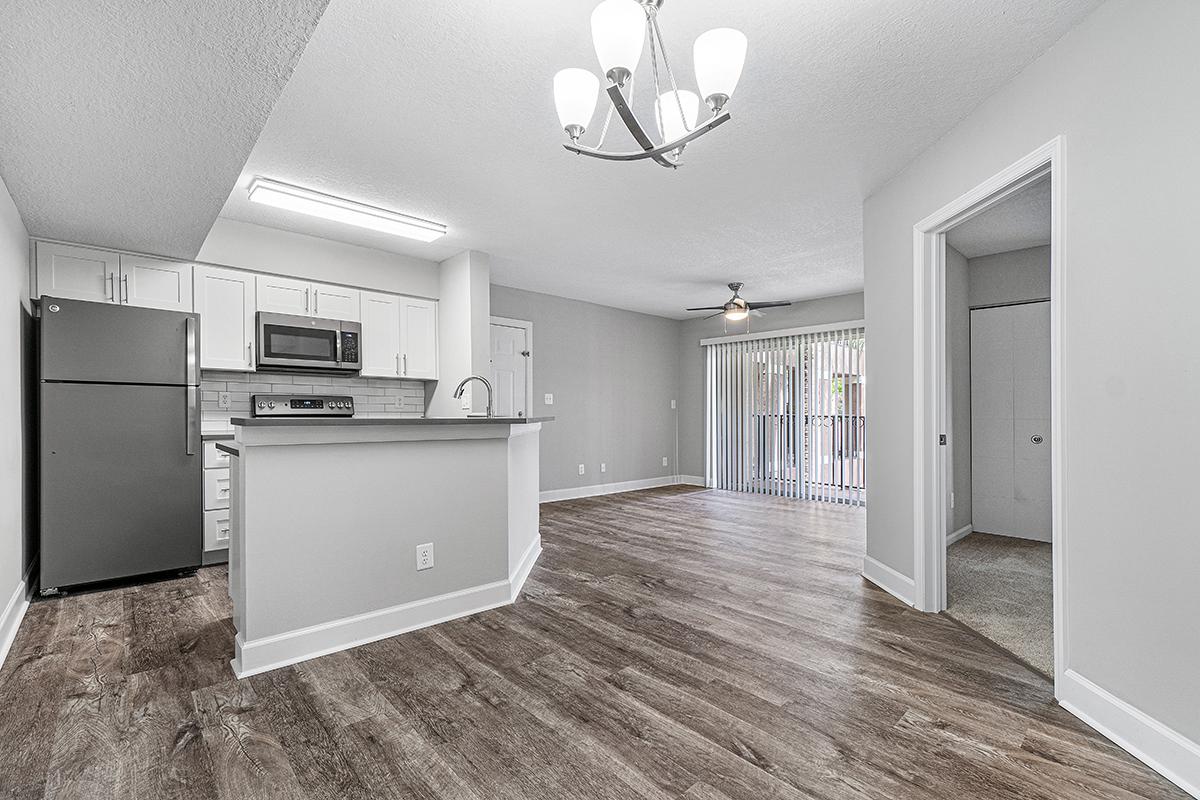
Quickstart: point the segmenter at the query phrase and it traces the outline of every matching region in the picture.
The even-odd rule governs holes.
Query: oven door
[[[258,317],[258,367],[342,370],[346,368],[341,362],[341,338],[340,323],[335,320],[325,320],[299,316],[259,312]]]

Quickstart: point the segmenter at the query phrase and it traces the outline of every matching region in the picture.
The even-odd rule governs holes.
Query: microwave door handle
[[[336,361],[339,367],[342,365],[342,333],[340,329],[336,333],[335,339],[336,343]]]

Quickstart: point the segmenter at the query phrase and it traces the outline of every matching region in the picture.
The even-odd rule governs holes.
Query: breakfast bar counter
[[[239,678],[512,602],[541,551],[538,523],[540,429],[551,418],[275,418],[233,419],[234,439],[216,445],[231,455],[229,581],[237,633],[233,669]]]

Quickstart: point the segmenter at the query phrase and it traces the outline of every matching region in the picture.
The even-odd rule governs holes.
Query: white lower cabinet
[[[230,486],[230,471],[227,467],[218,469],[205,469],[203,479],[203,497],[205,510],[225,509],[229,508]]]
[[[206,552],[228,548],[231,525],[231,515],[229,509],[220,509],[204,511],[203,538],[204,549]]]

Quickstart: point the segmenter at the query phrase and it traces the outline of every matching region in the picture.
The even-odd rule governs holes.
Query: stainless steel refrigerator
[[[196,568],[202,561],[202,464],[199,415],[198,318],[195,314],[44,297],[40,304],[38,347],[40,359],[40,585],[42,593],[68,586],[158,572]]]

